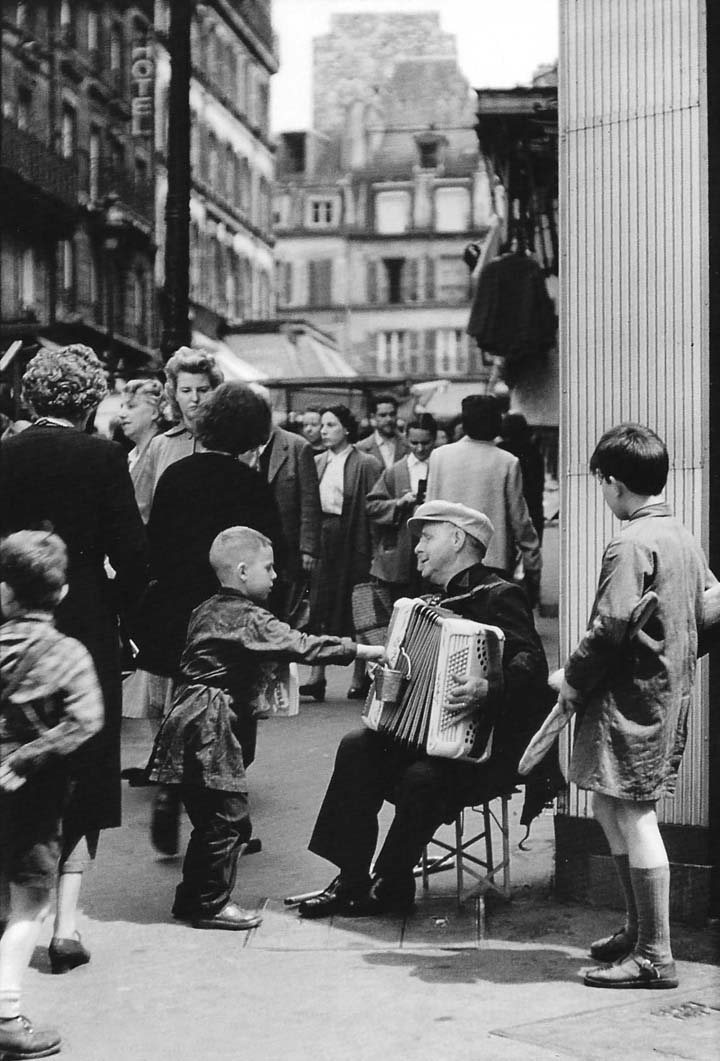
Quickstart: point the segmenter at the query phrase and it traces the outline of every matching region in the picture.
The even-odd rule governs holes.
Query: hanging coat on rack
[[[555,343],[556,321],[553,303],[549,296],[541,268],[533,257],[524,253],[511,253],[491,261],[481,272],[467,330],[483,351],[515,361],[544,355]]]

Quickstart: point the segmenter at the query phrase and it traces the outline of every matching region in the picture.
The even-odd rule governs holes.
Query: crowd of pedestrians
[[[96,858],[101,831],[120,825],[120,732],[125,668],[125,714],[150,718],[157,735],[148,761],[125,773],[133,783],[155,785],[151,834],[158,851],[176,854],[181,801],[194,825],[172,914],[203,929],[249,930],[261,922],[232,899],[238,852],[251,838],[246,769],[254,759],[257,721],[271,712],[290,663],[313,667],[299,694],[323,702],[327,664],[354,664],[347,699],[366,699],[370,682],[365,663],[384,654],[373,626],[382,632],[399,597],[424,595],[463,616],[501,627],[505,637],[503,704],[497,705],[496,746],[483,772],[392,747],[382,735],[365,730],[344,739],[310,847],[340,868],[340,877],[299,911],[305,917],[407,911],[415,896],[411,869],[437,826],[466,804],[515,784],[521,750],[548,710],[547,665],[532,616],[540,594],[543,465],[525,421],[485,394],[467,396],[455,424],[440,425],[426,412],[400,420],[394,394],[376,394],[362,438],[355,414],[343,403],[309,408],[285,427],[273,423],[271,396],[260,386],[225,381],[211,354],[182,348],[166,363],[166,381],[134,380],[124,387],[119,421],[124,447],[87,430],[107,387],[103,368],[91,349],[77,344],[32,358],[22,383],[35,420],[2,441],[0,580],[3,613],[2,710],[0,717],[0,873],[4,933],[0,939],[0,1055],[10,1058],[50,1056],[61,1048],[58,1034],[36,1029],[20,1014],[21,979],[55,888],[51,968],[62,973],[91,960],[76,923],[83,873]],[[686,712],[706,590],[715,583],[699,550],[657,498],[668,472],[665,446],[649,429],[632,426],[603,439],[591,461],[613,513],[635,523],[628,549],[613,545],[589,633],[569,662],[560,700],[573,710],[587,700],[588,717],[573,767],[578,785],[598,791],[596,806],[628,898],[628,921],[612,938],[595,944],[594,955],[616,963],[585,981],[594,986],[675,986],[667,927],[667,875],[655,819],[637,812],[636,801],[654,800],[672,785],[682,751],[676,700]],[[641,564],[653,548],[662,561],[656,586],[660,629],[685,631],[667,657],[640,643],[651,655],[638,661],[621,639],[637,597],[652,571]],[[630,781],[645,751],[635,730],[650,671],[666,694],[651,742],[658,768],[641,790]],[[632,699],[635,729],[622,754],[604,751],[606,712],[622,711],[625,693]],[[644,685],[598,695],[613,652],[642,671]],[[488,682],[458,679],[449,710],[465,713],[488,698]],[[396,804],[395,822],[371,873],[379,807],[386,797]],[[688,592],[678,605],[678,571]],[[674,744],[657,734],[673,727]]]

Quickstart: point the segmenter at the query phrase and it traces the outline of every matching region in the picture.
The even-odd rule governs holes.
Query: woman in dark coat
[[[357,422],[345,405],[336,405],[321,410],[321,438],[326,451],[315,458],[319,480],[322,514],[321,551],[313,587],[311,604],[312,624],[316,632],[351,637],[354,633],[352,613],[352,592],[355,585],[369,581],[372,556],[371,527],[366,506],[366,497],[384,469],[377,459],[358,450],[353,444],[357,438]],[[326,684],[323,667],[314,667],[308,684],[301,686],[300,694],[313,696],[316,701],[324,700]],[[356,665],[348,699],[364,698],[367,686],[363,661]]]
[[[24,396],[40,419],[22,433],[2,443],[0,450],[0,530],[3,534],[49,522],[67,545],[69,557],[69,593],[57,612],[58,629],[85,644],[95,663],[105,702],[105,727],[74,755],[72,769],[74,789],[63,819],[64,840],[52,952],[62,958],[65,969],[89,960],[76,932],[76,912],[84,864],[94,856],[99,831],[121,824],[120,775],[121,676],[117,614],[123,614],[131,632],[135,613],[147,582],[145,531],[135,501],[125,453],[116,443],[84,433],[84,426],[106,393],[105,372],[92,350],[76,343],[58,351],[42,351],[31,360],[23,378]],[[116,575],[111,580],[105,570],[106,557]]]
[[[246,385],[234,382],[221,384],[207,399],[198,414],[196,424],[197,450],[166,468],[157,485],[148,526],[152,583],[144,623],[141,664],[154,673],[174,677],[177,671],[192,610],[217,591],[217,580],[209,561],[210,546],[219,532],[231,526],[244,525],[260,531],[272,540],[278,565],[283,560],[284,546],[278,510],[269,487],[262,476],[237,459],[239,454],[266,442],[270,429],[270,412],[265,402]]]

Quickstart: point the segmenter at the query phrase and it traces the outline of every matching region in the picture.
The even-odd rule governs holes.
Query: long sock
[[[672,961],[670,935],[669,910],[670,874],[669,865],[659,867],[645,868],[630,867],[630,873],[638,914],[638,935],[635,951],[638,955],[660,964]]]
[[[626,932],[633,942],[637,939],[638,923],[637,909],[631,876],[628,854],[613,855],[617,874],[624,896],[626,907]]]

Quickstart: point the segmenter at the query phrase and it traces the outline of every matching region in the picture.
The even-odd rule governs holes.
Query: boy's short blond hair
[[[49,531],[22,530],[11,534],[0,541],[0,580],[6,583],[12,590],[18,603],[24,608],[30,609],[53,610],[61,600],[67,579],[68,556],[65,544],[59,536]]]
[[[262,548],[272,548],[272,542],[260,532],[244,525],[227,528],[219,533],[213,541],[210,551],[209,560],[219,579],[223,572],[238,565],[239,563],[251,561]]]

